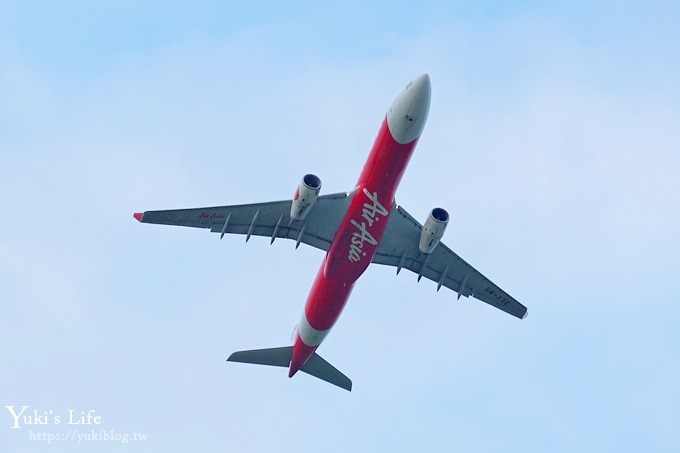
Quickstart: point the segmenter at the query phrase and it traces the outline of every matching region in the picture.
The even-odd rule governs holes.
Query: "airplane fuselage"
[[[298,325],[294,341],[292,358],[288,376],[293,376],[314,353],[339,317],[357,280],[371,263],[387,226],[389,215],[394,206],[395,193],[422,131],[429,110],[430,88],[429,77],[425,74],[410,83],[394,101],[381,125],[377,137],[355,187],[349,207],[322,262],[307,299],[304,312]]]

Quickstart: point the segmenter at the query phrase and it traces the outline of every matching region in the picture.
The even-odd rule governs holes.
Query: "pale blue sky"
[[[145,442],[46,443],[29,439],[29,430],[58,434],[69,431],[63,424],[10,429],[12,416],[2,407],[0,441],[1,451],[383,451],[679,451],[680,347],[678,295],[680,211],[680,9],[675,2],[565,2],[548,6],[538,2],[374,2],[322,7],[313,2],[246,5],[220,2],[116,2],[115,7],[76,2],[16,2],[0,7],[0,205],[5,213],[0,231],[0,287],[4,314],[0,318],[0,403],[43,411],[94,410],[104,419],[99,429],[149,434]],[[360,280],[341,319],[318,352],[355,381],[350,394],[303,374],[288,380],[285,370],[225,363],[233,350],[287,345],[322,257],[318,250],[258,238],[224,237],[194,230],[137,224],[130,214],[143,210],[288,199],[304,172],[318,173],[326,193],[349,189],[356,179],[389,103],[408,79],[426,71],[432,78],[432,107],[423,136],[396,196],[420,220],[436,205],[453,213],[444,242],[530,308],[530,316],[522,322],[472,299],[462,299],[412,275],[373,265]]]

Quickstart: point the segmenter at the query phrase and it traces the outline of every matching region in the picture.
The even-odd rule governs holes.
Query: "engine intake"
[[[450,217],[447,211],[442,208],[434,208],[430,213],[422,229],[419,244],[419,250],[423,253],[428,254],[433,252],[433,251],[439,243],[445,231]]]
[[[308,214],[314,205],[318,197],[321,186],[321,181],[319,177],[313,174],[305,174],[297,188],[294,195],[291,206],[290,217],[294,220],[303,220]]]

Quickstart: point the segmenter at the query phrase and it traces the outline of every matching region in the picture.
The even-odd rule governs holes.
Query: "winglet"
[[[138,212],[139,213],[134,213],[133,216],[137,221],[142,222],[143,220],[144,213]]]
[[[528,310],[526,311],[525,312],[521,319],[526,319],[528,315]]]

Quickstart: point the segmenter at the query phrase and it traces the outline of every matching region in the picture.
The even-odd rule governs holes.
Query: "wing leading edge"
[[[137,220],[143,223],[159,224],[209,229],[213,232],[222,234],[245,234],[247,241],[252,235],[270,237],[272,243],[277,238],[294,239],[297,247],[301,242],[326,251],[329,247],[352,198],[353,193],[337,193],[319,197],[314,207],[303,221],[293,221],[290,217],[291,200],[227,206],[153,211],[148,211],[133,215]]]
[[[396,206],[391,213],[385,233],[372,262],[397,267],[397,274],[403,267],[417,274],[419,279],[424,277],[437,283],[437,290],[444,286],[458,293],[458,299],[462,296],[471,296],[523,320],[527,315],[527,308],[492,282],[442,243],[437,246],[431,254],[424,254],[420,252],[418,246],[422,225],[400,206]]]

